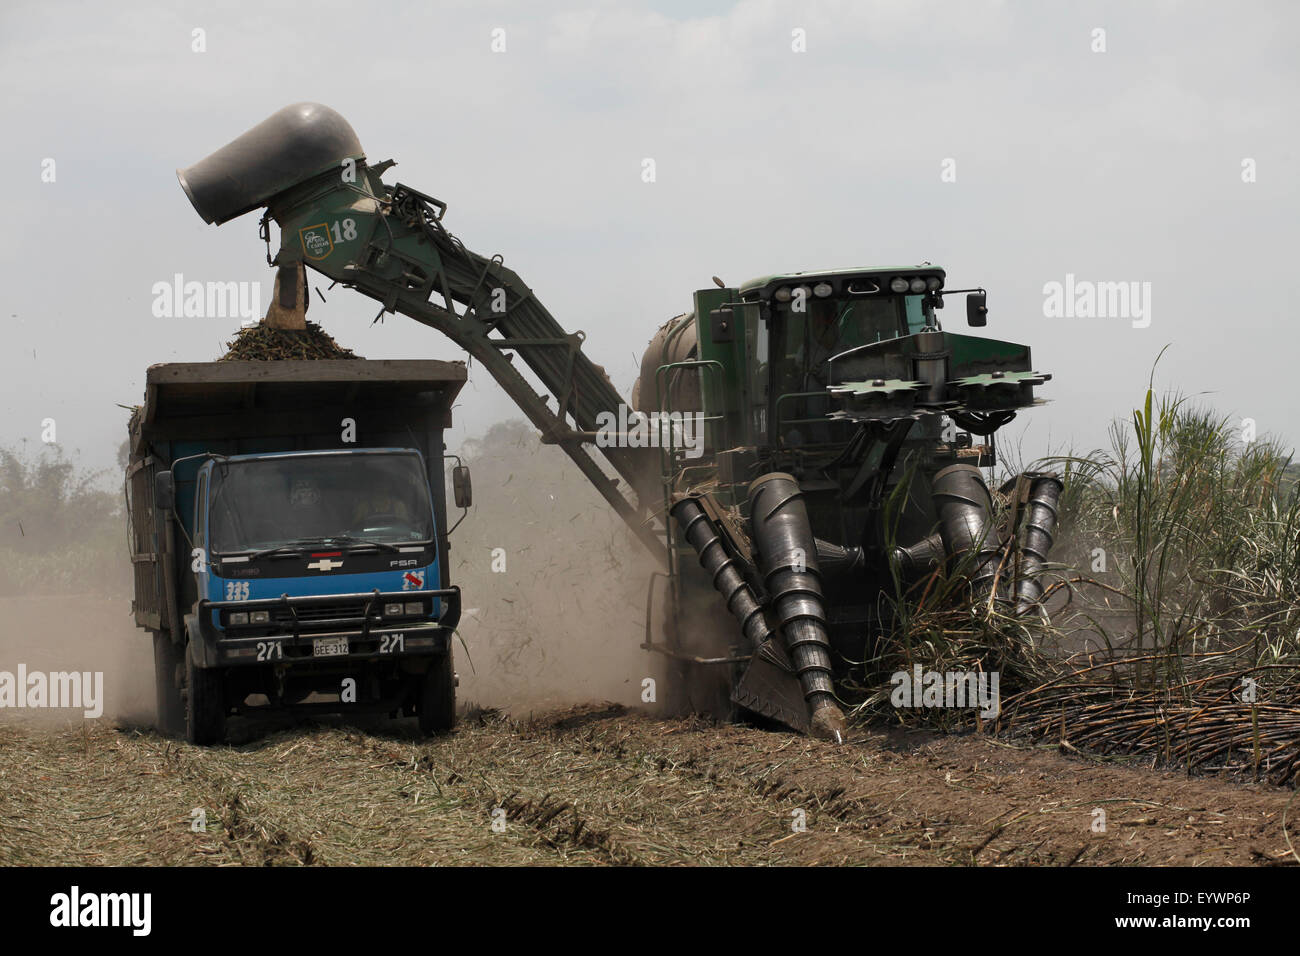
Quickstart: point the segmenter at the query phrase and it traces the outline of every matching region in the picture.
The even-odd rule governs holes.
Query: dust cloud
[[[647,589],[655,561],[559,447],[541,444],[536,431],[521,420],[495,424],[481,439],[467,442],[461,452],[473,473],[474,505],[450,539],[451,577],[463,589],[464,611],[455,648],[460,701],[517,712],[581,702],[607,700],[632,706],[642,703],[642,680],[660,680],[663,662],[642,649]],[[451,522],[460,515],[449,503]]]
[[[592,700],[642,706],[642,681],[649,676],[663,686],[664,660],[643,650],[646,591],[655,562],[560,448],[541,444],[536,431],[522,421],[502,422],[460,450],[473,475],[474,504],[450,539],[451,580],[462,588],[464,615],[453,643],[461,706],[491,707],[518,714]],[[57,580],[48,594],[0,594],[0,671],[16,674],[20,664],[29,672],[86,671],[103,674],[103,712],[97,721],[149,725],[155,720],[152,645],[149,633],[134,626],[129,595],[79,594]],[[78,725],[86,719],[79,709],[2,708],[0,722],[55,728]],[[97,560],[129,566],[124,545],[97,555]],[[447,490],[451,523],[461,517]]]
[[[0,597],[0,671],[16,674],[21,664],[28,673],[76,672],[102,673],[102,713],[95,721],[134,725],[152,725],[155,711],[152,645],[148,632],[135,627],[128,597],[112,598],[64,593]],[[79,725],[86,721],[82,708],[16,708],[7,706],[0,710],[0,722],[53,728]]]

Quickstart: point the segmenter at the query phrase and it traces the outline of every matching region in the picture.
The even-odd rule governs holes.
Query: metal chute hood
[[[288,105],[193,166],[176,171],[182,187],[199,215],[208,223],[218,225],[266,205],[275,196],[341,165],[346,159],[364,160],[364,151],[351,125],[336,111],[317,103],[306,102]]]

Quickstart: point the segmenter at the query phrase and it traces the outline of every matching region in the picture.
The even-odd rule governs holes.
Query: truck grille
[[[300,627],[309,627],[313,625],[344,623],[361,623],[367,602],[361,601],[301,606],[296,608],[297,621]],[[295,619],[295,611],[285,607],[278,607],[271,610],[271,620],[277,626],[292,627]],[[379,607],[372,608],[372,617],[378,618]]]

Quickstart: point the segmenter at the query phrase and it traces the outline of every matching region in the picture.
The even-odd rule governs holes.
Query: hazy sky
[[[0,445],[40,440],[42,419],[55,418],[59,443],[107,468],[124,435],[125,405],[139,402],[149,363],[216,359],[238,320],[152,317],[152,286],[161,280],[262,281],[264,306],[272,288],[254,213],[219,228],[202,223],[180,189],[173,170],[192,164],[286,104],[311,99],[338,109],[356,129],[371,161],[399,160],[389,175],[450,204],[445,222],[473,251],[503,255],[567,329],[587,332],[587,349],[627,395],[648,337],[715,274],[734,284],[772,271],[931,262],[947,267],[950,286],[989,289],[989,335],[1032,344],[1036,367],[1056,376],[1041,393],[1054,403],[1024,415],[1005,432],[1029,451],[1102,443],[1108,421],[1137,404],[1155,355],[1169,343],[1156,384],[1209,395],[1215,406],[1293,444],[1300,436],[1293,382],[1300,336],[1284,284],[1294,268],[1300,207],[1297,190],[1300,7],[1285,3],[812,2],[306,3],[5,3],[0,6],[0,179],[8,191],[0,238]],[[451,343],[400,315],[372,327],[376,303],[338,288],[309,313],[343,344],[370,358],[460,358]],[[1150,284],[1149,326],[1124,317],[1046,316],[1044,286],[1067,278]],[[452,445],[515,412],[491,378],[476,369],[463,395]],[[940,316],[965,331],[960,299]],[[657,182],[642,182],[643,159],[655,159]],[[490,49],[496,29],[504,30],[505,53]],[[42,182],[45,159],[54,159],[55,182]],[[205,52],[193,51],[195,29],[204,30]]]

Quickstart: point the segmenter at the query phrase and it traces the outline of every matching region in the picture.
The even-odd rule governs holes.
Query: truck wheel
[[[180,737],[185,731],[185,713],[179,681],[182,661],[180,650],[167,633],[154,632],[153,643],[155,669],[157,729],[164,735]]]
[[[455,680],[451,647],[447,651],[435,659],[422,679],[418,704],[418,720],[420,731],[425,735],[450,732],[454,728],[456,712]]]
[[[193,643],[188,643],[186,657],[185,723],[187,740],[193,744],[206,746],[222,742],[225,730],[225,712],[223,688],[218,673],[197,667],[193,655]]]

